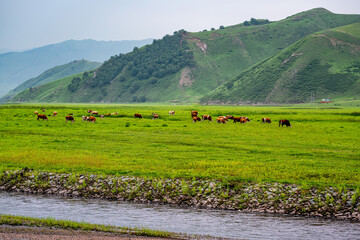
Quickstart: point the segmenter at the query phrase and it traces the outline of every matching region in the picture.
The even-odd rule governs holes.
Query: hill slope
[[[79,73],[97,68],[102,64],[97,62],[92,62],[85,60],[77,60],[66,64],[54,67],[44,72],[38,76],[30,79],[24,82],[11,91],[6,95],[2,98],[0,98],[0,102],[9,99],[18,93],[26,89],[31,87],[35,87],[46,83],[66,77]]]
[[[111,56],[120,53],[126,53],[132,51],[134,47],[139,47],[152,42],[152,38],[147,40],[133,41],[105,41],[83,40],[79,41],[75,40],[71,40],[34,49],[22,52],[12,52],[0,54],[0,97],[23,82],[29,79],[37,76],[43,72],[55,66],[65,64],[77,59],[86,59],[92,61],[103,62]]]
[[[102,101],[109,102],[141,102],[145,101],[162,102],[168,101],[173,102],[195,102],[212,90],[236,76],[246,69],[259,62],[276,54],[305,36],[319,31],[360,21],[360,15],[351,15],[335,14],[320,8],[300,13],[277,22],[270,22],[266,20],[255,20],[248,24],[240,24],[221,29],[196,33],[190,33],[183,30],[176,32],[171,36],[167,35],[163,39],[154,41],[153,44],[145,46],[130,53],[113,56],[107,61],[92,75],[87,75],[73,81],[69,86],[67,95],[72,97],[68,98],[66,102],[88,102],[93,101],[98,102]]]
[[[278,54],[250,68],[202,98],[202,103],[297,103],[310,101],[311,94],[314,94],[315,98],[360,97],[360,23],[353,24],[319,32],[304,38],[293,44]]]
[[[78,78],[82,76],[83,73],[79,73],[57,80],[38,86],[29,88],[15,95],[12,99],[13,102],[22,102],[26,101],[29,102],[66,102],[71,97],[70,93],[67,89],[68,86],[74,78]],[[93,72],[90,71],[92,75]]]

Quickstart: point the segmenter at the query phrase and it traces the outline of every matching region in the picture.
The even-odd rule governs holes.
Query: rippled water
[[[207,235],[214,236],[239,239],[360,239],[360,224],[347,222],[309,218],[243,213],[234,211],[208,210],[189,208],[177,208],[166,206],[139,204],[101,200],[85,199],[75,199],[55,197],[31,195],[24,195],[4,192],[0,192],[0,213],[25,216],[38,217],[52,217],[58,219],[62,219],[109,225],[135,227],[147,227],[151,229],[156,229],[182,233]]]

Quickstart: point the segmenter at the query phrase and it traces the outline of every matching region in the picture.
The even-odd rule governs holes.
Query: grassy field
[[[270,181],[286,182],[316,186],[335,186],[344,185],[358,188],[360,184],[360,110],[358,106],[311,105],[273,107],[211,106],[119,105],[40,104],[0,105],[0,170],[28,167],[33,169],[47,171],[105,174],[168,178],[183,177],[189,179],[193,178],[245,180],[261,182]],[[200,115],[209,114],[215,118],[220,115],[248,116],[252,121],[246,124],[233,123],[221,124],[206,121],[193,124],[190,114],[190,110],[198,110]],[[96,123],[82,122],[81,116],[88,115],[87,109],[95,110],[102,114],[118,112],[117,116],[97,118]],[[59,112],[57,117],[48,116],[49,121],[37,120],[34,111],[40,111],[44,106],[46,110],[45,114],[50,115],[54,111]],[[292,127],[278,127],[278,122],[281,118],[290,120]],[[65,123],[65,116],[70,113],[74,113],[75,123]],[[264,125],[259,121],[263,117],[270,117],[274,123]],[[160,119],[152,121],[152,112],[159,113]],[[141,113],[144,119],[134,119],[134,113]],[[168,115],[168,110],[176,110],[175,116]]]

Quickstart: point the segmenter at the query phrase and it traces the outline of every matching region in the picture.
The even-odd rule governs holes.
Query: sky
[[[160,39],[165,35],[181,29],[191,32],[196,32],[221,26],[228,26],[241,23],[252,18],[268,19],[272,21],[280,20],[297,13],[319,7],[325,8],[333,13],[350,14],[360,14],[360,0],[354,0],[249,0],[135,0],[0,0],[0,49],[19,50],[29,49],[72,39],[77,40],[89,39],[110,41],[127,40],[138,40],[151,38]]]

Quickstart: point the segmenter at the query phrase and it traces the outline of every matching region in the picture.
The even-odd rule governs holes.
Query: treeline
[[[262,25],[270,23],[268,19],[259,19],[251,18],[250,21],[244,21],[244,26],[258,25]]]
[[[103,64],[100,68],[96,70],[96,75],[89,78],[89,73],[83,75],[82,79],[74,79],[69,86],[69,90],[74,91],[80,86],[82,81],[91,88],[102,87],[110,84],[112,80],[117,80],[123,82],[130,78],[134,81],[139,80],[145,80],[149,79],[148,83],[155,84],[159,78],[160,79],[170,74],[174,74],[184,67],[193,65],[193,54],[190,50],[185,41],[182,40],[182,34],[186,34],[185,30],[174,32],[174,35],[167,35],[159,40],[154,40],[152,44],[141,48],[135,47],[131,53],[113,56]],[[132,93],[136,91],[136,86],[135,84],[131,91]]]

